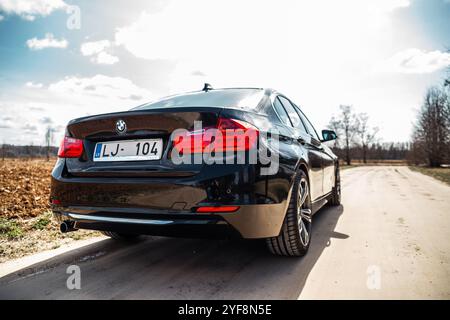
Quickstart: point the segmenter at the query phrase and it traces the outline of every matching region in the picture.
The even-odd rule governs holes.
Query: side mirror
[[[329,130],[322,130],[322,135],[323,139],[321,140],[322,142],[331,141],[337,139],[337,133],[336,135],[335,131]]]

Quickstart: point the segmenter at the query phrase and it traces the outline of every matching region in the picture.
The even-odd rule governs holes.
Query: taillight
[[[222,141],[215,142],[215,149],[218,151],[246,151],[251,149],[257,146],[259,131],[256,127],[244,121],[234,119],[220,118],[218,122],[218,128],[222,133]]]
[[[199,131],[190,131],[185,134],[177,136],[174,140],[174,148],[178,151],[184,154],[200,153],[206,151],[222,152],[247,151],[257,146],[259,131],[256,127],[244,121],[233,119],[223,118],[219,118],[216,127],[209,127]]]
[[[66,136],[62,141],[58,152],[58,157],[63,158],[80,158],[83,152],[83,142],[81,139],[77,139],[69,137]]]

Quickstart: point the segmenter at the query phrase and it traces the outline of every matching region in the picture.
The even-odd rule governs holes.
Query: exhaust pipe
[[[65,221],[60,224],[60,230],[62,233],[66,233],[76,231],[79,229],[74,228],[74,222],[72,221]]]

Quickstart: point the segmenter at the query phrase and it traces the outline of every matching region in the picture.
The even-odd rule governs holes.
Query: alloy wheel
[[[299,232],[301,241],[303,246],[307,246],[309,242],[310,236],[312,217],[311,219],[312,213],[309,197],[309,188],[307,180],[304,178],[302,178],[299,183],[298,198],[297,206],[298,224]]]

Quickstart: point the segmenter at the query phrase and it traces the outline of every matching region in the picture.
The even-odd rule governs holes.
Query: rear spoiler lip
[[[211,107],[178,107],[164,108],[144,110],[132,110],[100,114],[87,116],[74,119],[68,122],[67,126],[93,120],[107,119],[113,117],[118,117],[130,115],[134,115],[154,113],[177,112],[187,112],[198,111],[204,109],[208,109],[204,111],[218,112],[220,114],[225,107],[217,107],[213,106]]]

